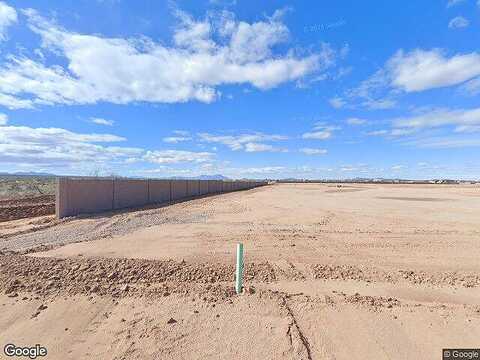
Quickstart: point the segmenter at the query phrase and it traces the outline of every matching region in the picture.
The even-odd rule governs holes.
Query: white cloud
[[[0,41],[6,40],[6,31],[8,27],[17,22],[17,14],[14,8],[13,8],[9,6],[4,2],[0,1]]]
[[[229,147],[233,151],[243,150],[248,152],[252,152],[256,149],[267,149],[281,151],[282,150],[274,148],[262,143],[267,142],[274,142],[286,140],[288,139],[288,137],[281,135],[257,133],[236,135],[215,135],[207,133],[200,133],[198,136],[202,142],[213,143],[219,143]],[[267,151],[269,150],[262,150]]]
[[[35,165],[42,164],[63,166],[63,165],[82,162],[87,163],[98,163],[114,161],[122,161],[129,157],[136,156],[142,153],[142,149],[114,146],[104,146],[97,143],[111,143],[124,141],[125,139],[116,135],[104,134],[84,134],[76,133],[60,128],[34,128],[23,126],[1,126],[0,131],[0,163],[9,163],[13,164],[24,163]]]
[[[391,99],[370,99],[363,102],[362,105],[366,107],[367,108],[375,110],[390,109],[395,107],[397,103],[395,100]]]
[[[459,133],[471,133],[480,132],[480,124],[478,125],[465,125],[457,126],[454,131],[454,132]]]
[[[340,127],[327,125],[322,122],[320,122],[314,125],[313,131],[302,134],[302,138],[305,139],[325,140],[331,138],[333,134],[333,132],[340,129]]]
[[[189,131],[181,130],[175,130],[172,132],[176,135],[183,136],[188,136],[190,134]]]
[[[334,97],[334,98],[329,99],[329,102],[331,106],[337,109],[344,107],[346,104],[346,103],[342,98],[338,97]]]
[[[255,143],[246,143],[245,146],[245,152],[288,152],[286,151],[288,150],[275,147],[269,144]]]
[[[460,109],[456,110],[446,109],[436,109],[413,116],[409,117],[399,118],[393,120],[393,126],[399,128],[409,128],[418,129],[433,128],[452,125],[457,127],[466,126],[475,126],[480,125],[480,108],[476,108],[472,109]]]
[[[32,169],[41,166],[58,169],[57,171],[65,172],[70,169],[77,173],[81,173],[85,169],[97,166],[106,169],[113,166],[124,166],[135,163],[172,164],[192,163],[197,164],[203,164],[214,160],[214,153],[170,150],[148,150],[141,148],[114,145],[110,143],[125,142],[125,138],[109,134],[84,134],[72,132],[61,128],[35,128],[23,126],[0,126],[0,164],[9,164],[9,166],[30,165]]]
[[[209,0],[209,3],[213,5],[222,6],[233,6],[237,4],[237,1],[235,0]]]
[[[189,151],[169,150],[161,150],[159,151],[147,151],[143,157],[143,160],[153,163],[160,164],[171,164],[182,163],[186,162],[199,163],[208,162],[213,160],[214,154],[207,152],[193,152]]]
[[[171,137],[167,137],[163,138],[163,142],[170,143],[176,143],[188,141],[192,140],[192,138],[191,137],[179,136],[173,136]]]
[[[179,25],[175,30],[173,47],[168,47],[149,39],[131,40],[80,34],[68,31],[38,15],[36,11],[30,9],[24,11],[29,20],[30,29],[41,36],[44,48],[64,57],[67,64],[66,69],[59,65],[48,66],[27,58],[10,56],[9,62],[0,72],[0,96],[4,96],[3,103],[12,108],[31,107],[37,104],[89,104],[103,101],[121,104],[140,101],[164,103],[184,102],[194,100],[210,103],[220,95],[216,87],[226,84],[249,84],[260,89],[269,89],[286,82],[297,80],[329,64],[324,63],[323,50],[318,53],[302,57],[289,50],[285,56],[273,51],[274,47],[288,39],[289,29],[276,17],[250,24],[236,20],[233,14],[223,15],[219,26],[215,27],[219,20],[210,16],[199,22],[186,13],[178,12]],[[21,96],[28,95],[28,101]]]
[[[461,90],[466,94],[474,96],[480,94],[480,77],[478,77],[474,79],[469,81],[462,85]]]
[[[402,170],[406,168],[406,166],[402,165],[395,165],[391,167],[391,170],[394,171],[398,171]]]
[[[27,99],[23,100],[16,97],[0,93],[0,105],[4,106],[10,109],[12,109],[29,108],[27,109],[33,108],[33,103],[31,100]]]
[[[457,16],[450,21],[448,27],[452,29],[463,28],[468,27],[470,23],[468,19],[467,19],[462,16]]]
[[[102,119],[104,118],[91,117],[90,120],[91,122],[99,125],[112,126],[114,125],[114,121],[112,120]]]
[[[7,124],[8,120],[8,116],[6,114],[2,113],[0,113],[0,126],[5,125]]]
[[[458,54],[448,57],[444,51],[439,49],[427,50],[417,49],[410,52],[398,51],[386,62],[385,66],[363,81],[355,88],[345,91],[344,96],[352,106],[360,105],[370,109],[389,109],[397,106],[397,97],[405,93],[419,92],[432,89],[459,85],[466,82],[464,90],[474,92],[478,84],[475,80],[480,76],[480,54],[476,52],[464,54]],[[356,104],[353,100],[357,100]]]
[[[436,148],[440,149],[474,147],[480,147],[480,140],[477,136],[477,138],[440,137],[439,137],[432,137],[434,138],[416,139],[405,142],[405,145],[408,145],[423,148]]]
[[[371,136],[384,136],[389,134],[391,132],[388,130],[383,129],[381,130],[377,130],[371,131],[366,133],[366,135]]]
[[[325,155],[329,152],[325,149],[321,149],[307,148],[303,148],[299,151],[307,155]]]
[[[466,0],[448,0],[447,7],[448,8],[455,6],[465,1]]]
[[[425,50],[416,50],[409,53],[405,53],[401,50],[390,60],[387,65],[391,79],[391,85],[407,92],[416,92],[430,89],[457,85],[480,75],[480,54],[475,53],[465,54],[461,54],[448,58],[439,50],[423,51]]]
[[[332,136],[332,132],[330,131],[324,130],[326,131],[317,131],[304,133],[301,138],[308,139],[325,140],[330,138]]]
[[[241,168],[233,168],[228,170],[232,172],[234,173],[246,175],[262,175],[275,174],[283,172],[286,168],[282,166],[265,166],[267,167],[263,167]]]
[[[348,118],[346,121],[347,124],[356,126],[359,125],[364,125],[368,123],[368,121],[364,119],[357,118],[353,117],[355,118]]]
[[[404,145],[426,148],[440,148],[473,147],[480,146],[477,133],[480,133],[480,108],[466,109],[461,109],[436,108],[432,109],[422,109],[415,111],[413,115],[388,120],[392,125],[391,129],[383,129],[369,132],[365,135],[374,136],[381,136],[398,141]]]

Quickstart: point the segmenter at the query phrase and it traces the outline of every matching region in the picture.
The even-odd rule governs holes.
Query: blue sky
[[[273,1],[251,2],[236,0],[176,1],[71,1],[0,1],[0,171],[37,171],[61,174],[89,175],[94,174],[157,177],[221,174],[234,178],[351,178],[355,177],[446,178],[480,179],[480,0],[382,1]]]

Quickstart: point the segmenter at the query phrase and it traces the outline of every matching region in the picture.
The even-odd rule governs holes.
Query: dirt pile
[[[117,297],[133,294],[157,293],[163,295],[170,291],[179,292],[184,292],[197,286],[206,290],[224,291],[225,288],[233,288],[234,274],[234,267],[221,264],[189,264],[185,262],[137,260],[133,259],[68,259],[40,258],[17,255],[0,255],[0,290],[9,296],[14,297],[20,292],[32,292],[40,296],[67,294],[87,294],[110,295]],[[257,264],[253,263],[247,265],[245,269],[245,279],[267,282],[274,280],[274,274],[271,266],[265,263]]]
[[[396,271],[386,271],[374,268],[362,267],[350,265],[317,264],[312,266],[312,271],[314,279],[333,280],[349,280],[371,282],[383,282],[396,283],[404,281],[415,284],[422,284],[436,286],[459,286],[467,288],[476,287],[480,286],[480,275],[475,273],[455,272],[435,272],[417,271],[400,269]]]
[[[9,221],[17,219],[47,215],[54,214],[55,212],[55,195],[43,195],[43,196],[23,198],[22,199],[0,200],[0,221]]]
[[[391,297],[385,298],[387,297],[377,296],[362,295],[358,293],[354,293],[356,294],[349,296],[345,296],[345,301],[348,303],[356,304],[364,306],[373,307],[374,309],[383,308],[390,308],[400,306],[400,300]]]

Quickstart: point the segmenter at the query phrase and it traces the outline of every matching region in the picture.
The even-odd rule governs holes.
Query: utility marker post
[[[239,294],[242,292],[243,274],[243,268],[244,264],[243,257],[243,244],[238,242],[237,247],[236,268],[236,283],[235,290],[236,288],[236,293]]]

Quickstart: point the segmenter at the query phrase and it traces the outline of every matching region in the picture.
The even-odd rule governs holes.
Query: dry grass
[[[27,197],[46,195],[55,195],[55,177],[29,176],[15,176],[5,175],[0,177],[0,199],[15,199]]]

